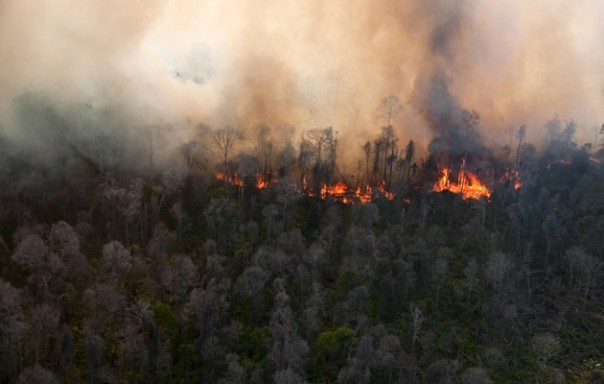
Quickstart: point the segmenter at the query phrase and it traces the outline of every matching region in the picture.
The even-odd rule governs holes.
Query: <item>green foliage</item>
[[[298,375],[308,382],[337,382],[339,374],[357,375],[371,372],[370,382],[425,382],[451,368],[447,381],[460,384],[469,368],[477,368],[498,383],[557,381],[563,372],[568,382],[604,383],[601,300],[603,291],[604,167],[581,156],[568,157],[578,164],[555,163],[550,174],[545,166],[537,174],[523,173],[523,187],[519,192],[501,185],[489,202],[466,201],[451,193],[426,193],[420,188],[408,190],[411,202],[380,198],[364,206],[297,196],[284,204],[282,188],[246,189],[243,195],[227,185],[206,180],[192,186],[202,175],[188,175],[188,191],[162,192],[159,175],[131,172],[107,174],[107,166],[80,150],[71,161],[62,152],[59,163],[74,165],[59,176],[33,159],[10,158],[8,175],[12,185],[0,192],[1,208],[0,277],[6,284],[0,302],[0,382],[13,382],[19,371],[38,359],[65,382],[120,382],[223,383],[243,377],[250,382],[272,381],[278,364],[283,378]],[[50,229],[58,218],[72,225],[81,243],[78,255],[32,254],[24,255],[40,261],[29,270],[22,269],[11,258],[21,238],[34,233],[48,246]],[[31,312],[44,303],[60,314],[60,329],[70,329],[73,335],[65,338],[59,331],[40,343]],[[115,182],[116,193],[123,193],[133,178],[145,179],[142,206],[114,206],[103,193],[106,183]],[[20,100],[34,108],[34,116],[22,116],[28,135],[43,127],[64,122],[53,108],[45,112],[40,100]],[[128,257],[116,258],[109,267],[102,259],[102,245],[117,239],[128,249]],[[509,259],[505,277],[495,288],[488,260],[499,251]],[[276,289],[283,289],[280,300],[287,298],[287,322],[270,321],[281,302],[274,300]],[[266,272],[255,282],[239,278],[249,266]],[[415,330],[409,304],[421,304],[422,322]],[[169,209],[182,206],[184,217],[180,227]],[[274,340],[274,335],[295,335],[301,339],[294,342]],[[186,270],[179,270],[175,262],[181,253],[187,256]],[[566,257],[568,249],[579,249],[578,256],[571,265]],[[90,378],[92,367],[111,377]],[[149,241],[161,224],[165,235]],[[98,350],[89,344],[96,337],[102,346]],[[549,343],[536,335],[554,335]],[[47,116],[50,121],[39,124],[39,117]],[[272,204],[276,214],[264,210]],[[66,143],[74,152],[78,144]]]
[[[364,281],[360,274],[351,270],[347,269],[341,272],[335,284],[333,292],[335,301],[343,300],[350,291],[355,288],[363,284]]]
[[[210,189],[207,193],[206,198],[206,202],[209,202],[214,199],[227,198],[231,197],[230,196],[229,192],[226,190],[224,186],[218,186]]]
[[[335,329],[336,330],[322,332],[317,339],[315,346],[317,358],[320,360],[334,360],[342,357],[349,352],[352,347],[356,344],[357,340],[356,334],[353,330],[346,326],[342,326]]]
[[[236,353],[241,356],[245,356],[255,363],[261,363],[265,360],[270,348],[271,343],[272,345],[272,338],[270,328],[266,326],[262,327],[254,327],[256,328],[245,327],[235,346]]]
[[[152,308],[153,312],[153,319],[157,326],[165,328],[169,332],[171,333],[175,331],[177,327],[177,321],[169,305],[165,303],[159,301],[154,304]]]
[[[313,370],[316,374],[320,373],[323,378],[330,382],[334,382],[340,369],[344,366],[349,355],[358,342],[358,338],[355,331],[346,326],[342,326],[330,331],[325,331],[320,334],[316,341],[314,349],[314,357],[315,355]]]

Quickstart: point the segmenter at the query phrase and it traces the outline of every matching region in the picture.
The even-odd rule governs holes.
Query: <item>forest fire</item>
[[[384,182],[380,182],[373,188],[368,185],[352,188],[342,181],[331,184],[323,183],[317,195],[305,182],[300,193],[308,197],[318,196],[323,200],[332,200],[339,201],[345,204],[362,203],[369,203],[379,194],[388,200],[394,200],[396,196],[393,192],[388,191]],[[491,192],[487,186],[481,182],[478,176],[473,172],[463,169],[459,173],[456,180],[451,180],[451,168],[444,167],[439,170],[439,177],[432,187],[432,192],[441,192],[446,190],[453,193],[462,195],[464,200],[485,198],[490,201]],[[512,183],[515,190],[521,189],[522,181],[518,170],[512,170],[504,173],[499,180],[500,183]],[[243,187],[246,183],[237,175],[225,177],[223,172],[215,172],[216,179],[238,187]],[[255,188],[264,189],[275,183],[276,178],[269,178],[261,174],[256,174],[255,181]],[[407,197],[405,203],[411,203]]]
[[[444,167],[440,170],[440,175],[433,187],[431,191],[440,192],[447,190],[456,194],[461,194],[464,200],[473,199],[479,199],[483,197],[490,199],[491,192],[479,179],[477,175],[470,171],[463,169],[458,173],[457,181],[450,180],[450,168]]]
[[[260,174],[256,174],[256,188],[259,189],[263,189],[269,186],[270,182],[269,182],[268,178]]]
[[[507,171],[502,175],[500,179],[500,183],[508,183],[512,184],[515,190],[519,190],[522,186],[522,180],[520,175],[520,171],[517,169],[512,169],[514,170]]]
[[[318,195],[322,200],[332,200],[339,201],[345,204],[362,203],[370,203],[375,196],[376,191],[389,200],[394,200],[395,194],[386,190],[385,183],[380,183],[376,186],[375,191],[368,185],[363,187],[359,186],[355,188],[350,188],[345,182],[339,181],[334,184],[330,185],[323,183],[319,191]],[[225,183],[239,187],[244,187],[245,183],[243,179],[236,175],[225,177],[224,173],[220,172],[215,172],[216,179]],[[277,179],[275,178],[270,179],[262,174],[258,173],[255,179],[255,185],[256,189],[264,189],[275,183]],[[304,181],[300,193],[308,197],[318,196],[317,195]]]
[[[370,186],[365,186],[364,191],[363,190],[360,186],[358,186],[355,191],[355,195],[357,199],[358,198],[361,203],[366,203],[371,202],[372,196],[372,190]]]
[[[342,198],[346,203],[347,198],[346,196],[348,192],[348,186],[344,183],[340,181],[329,187],[325,182],[322,186],[319,194],[322,199],[325,199],[330,196],[336,198]]]
[[[233,176],[226,176],[225,173],[221,172],[215,172],[215,176],[217,180],[224,181],[229,184],[234,185],[241,187],[243,187],[244,183],[242,179],[240,179],[237,175]]]

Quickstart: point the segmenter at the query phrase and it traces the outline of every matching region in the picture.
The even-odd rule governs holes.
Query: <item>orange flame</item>
[[[324,183],[321,188],[319,196],[323,199],[325,199],[330,196],[343,199],[347,193],[348,187],[345,183],[341,182],[337,182],[335,185],[329,186]]]
[[[259,189],[263,189],[269,186],[269,180],[263,175],[258,173],[257,175],[256,173],[256,188]]]
[[[385,186],[385,182],[380,182],[382,183],[378,183],[377,188],[384,196],[385,198],[389,200],[393,200],[395,196],[394,195],[392,192],[387,191]]]
[[[511,171],[507,171],[501,176],[500,181],[502,183],[507,183],[505,182],[513,183],[513,186],[515,190],[519,190],[522,186],[522,180],[520,176],[520,171],[517,169],[512,169]]]
[[[358,198],[361,203],[367,203],[371,202],[372,198],[372,190],[370,186],[366,186],[364,192],[360,186],[358,186],[355,191],[355,197]]]
[[[440,192],[447,190],[453,193],[461,194],[464,200],[473,199],[479,199],[482,197],[490,198],[491,193],[487,187],[483,184],[482,184],[477,175],[470,171],[463,169],[459,172],[457,182],[450,180],[450,169],[446,167],[443,167],[440,172],[441,175],[434,185],[432,189],[435,192]]]
[[[237,176],[228,176],[228,177],[222,172],[215,172],[216,179],[222,181],[224,181],[230,184],[242,187],[244,186],[244,182]]]
[[[374,196],[374,191],[369,185],[363,186],[358,186],[353,190],[348,185],[341,181],[331,185],[324,183],[319,190],[318,194],[311,189],[307,184],[305,178],[302,182],[302,189],[299,193],[309,197],[318,196],[324,200],[328,200],[338,201],[347,204],[361,203],[362,204],[371,202]],[[230,184],[243,187],[244,181],[236,175],[225,177],[224,173],[216,171],[215,175],[217,180],[223,181]],[[262,189],[266,188],[275,182],[276,178],[270,179],[264,175],[260,174],[256,174],[255,185],[257,189]],[[389,200],[394,200],[395,195],[387,190],[384,183],[380,183],[375,187],[383,196]],[[405,198],[405,203],[409,204],[410,200]],[[292,189],[297,189],[294,185]]]

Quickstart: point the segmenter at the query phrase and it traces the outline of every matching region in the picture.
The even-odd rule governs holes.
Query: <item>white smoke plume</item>
[[[59,106],[83,104],[94,111],[108,111],[113,129],[132,130],[154,124],[181,125],[186,128],[173,136],[175,141],[186,140],[200,121],[213,127],[235,125],[250,136],[259,123],[269,125],[276,133],[282,126],[295,126],[299,131],[333,125],[341,142],[353,149],[374,136],[383,123],[377,119],[376,108],[381,98],[392,94],[399,96],[406,110],[393,122],[398,136],[425,144],[438,133],[426,113],[438,101],[477,111],[481,117],[481,136],[488,143],[508,143],[511,132],[526,122],[529,141],[542,137],[544,122],[555,115],[577,121],[579,141],[593,141],[594,128],[604,122],[604,52],[602,48],[604,3],[598,0],[554,1],[424,0],[287,1],[277,0],[106,0],[0,0],[0,128],[19,138],[19,123],[15,118],[15,100],[25,93],[39,93]],[[440,91],[432,86],[437,77],[448,94],[427,95]],[[87,124],[75,124],[84,131]]]

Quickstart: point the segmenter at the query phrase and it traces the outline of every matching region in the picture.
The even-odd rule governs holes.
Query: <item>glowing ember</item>
[[[341,202],[345,204],[363,203],[370,203],[374,196],[375,190],[379,191],[387,200],[394,200],[395,195],[387,190],[384,183],[378,184],[373,190],[370,185],[361,186],[357,186],[356,189],[351,189],[348,185],[341,181],[331,185],[324,183],[317,193],[310,187],[304,178],[301,189],[293,184],[292,189],[297,190],[302,194],[308,197],[312,197],[319,196],[321,199]],[[236,175],[225,177],[224,173],[220,172],[215,172],[216,179],[232,185],[243,187],[245,182]],[[275,183],[277,179],[275,176],[271,178],[261,174],[256,174],[255,187],[258,189],[264,189]],[[410,199],[404,199],[405,204],[410,204]]]
[[[450,180],[450,169],[445,167],[441,169],[439,178],[433,187],[433,192],[440,192],[447,190],[453,193],[461,194],[464,200],[473,199],[479,199],[483,196],[490,200],[490,192],[486,186],[480,182],[478,176],[472,172],[462,169],[459,173],[457,180],[457,182]]]
[[[393,200],[395,196],[394,195],[393,193],[386,190],[385,186],[385,182],[382,182],[377,185],[377,189],[389,200]]]
[[[264,176],[260,174],[256,174],[256,187],[257,189],[261,189],[265,188],[269,186],[269,180]]]
[[[220,172],[216,172],[215,175],[217,180],[223,181],[229,184],[234,185],[241,187],[245,186],[244,185],[244,182],[237,176],[230,176],[226,177],[224,173]]]
[[[322,199],[326,199],[328,196],[339,197],[344,197],[347,193],[348,186],[342,182],[338,182],[332,186],[325,184],[321,187],[320,196]]]
[[[500,179],[500,183],[512,183],[515,190],[519,190],[521,188],[522,184],[522,180],[520,176],[520,173],[518,169],[514,169],[510,171],[507,171],[502,175]]]
[[[365,187],[364,192],[360,186],[356,188],[355,193],[355,197],[358,198],[361,203],[367,203],[371,202],[372,196],[372,191],[371,187],[367,186]]]

